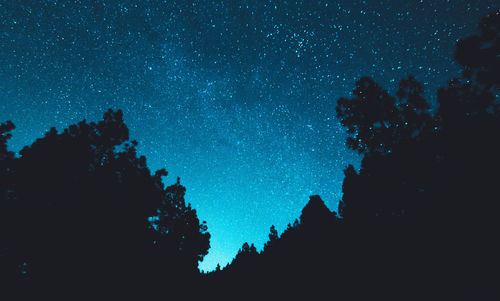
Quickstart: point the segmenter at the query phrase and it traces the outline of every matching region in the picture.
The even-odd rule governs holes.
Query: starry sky
[[[200,219],[206,220],[211,234],[211,249],[199,268],[210,271],[219,263],[223,266],[232,259],[244,241],[253,242],[259,250],[266,241],[270,226],[274,224],[280,232],[299,215],[310,194],[319,194],[330,209],[335,210],[340,199],[344,168],[350,163],[359,166],[360,157],[345,147],[345,132],[334,115],[336,100],[342,96],[349,96],[357,79],[364,74],[371,77],[392,92],[402,77],[412,74],[422,82],[431,100],[437,88],[459,74],[459,67],[451,60],[456,40],[473,33],[481,17],[498,8],[496,1],[469,1],[419,0],[415,1],[239,0],[100,0],[0,0],[0,122],[11,120],[18,126],[8,146],[15,151],[33,142],[52,126],[62,129],[83,119],[98,121],[107,108],[122,109],[132,138],[139,141],[139,152],[147,157],[149,167],[154,170],[164,167],[170,172],[165,182],[173,183],[178,175],[187,189],[186,200],[196,208]]]

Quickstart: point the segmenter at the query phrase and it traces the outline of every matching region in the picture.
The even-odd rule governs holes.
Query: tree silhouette
[[[474,80],[482,85],[487,89],[493,87],[500,88],[500,59],[498,55],[500,52],[500,41],[499,37],[500,27],[500,14],[498,11],[483,18],[478,27],[479,33],[460,40],[457,44],[454,55],[455,61],[463,67],[463,77]]]
[[[326,206],[318,194],[311,196],[309,201],[303,209],[300,218],[301,223],[305,225],[315,226],[318,225],[324,227],[324,226],[328,227],[331,226],[331,221],[335,222],[335,213],[332,213]]]
[[[362,77],[356,84],[353,98],[340,98],[337,104],[337,115],[348,133],[347,146],[364,155],[359,171],[350,164],[344,171],[343,196],[338,208],[339,216],[329,211],[319,196],[311,196],[298,221],[291,225],[279,236],[275,228],[271,227],[269,239],[261,253],[245,268],[235,268],[239,265],[237,260],[211,276],[226,284],[237,284],[238,289],[261,288],[260,294],[253,291],[258,297],[294,298],[302,297],[314,300],[314,294],[332,295],[331,286],[335,287],[334,295],[340,299],[482,299],[489,300],[494,295],[496,259],[499,250],[494,240],[500,227],[496,214],[499,208],[496,187],[498,177],[490,175],[500,169],[499,158],[500,149],[496,139],[500,125],[498,95],[498,12],[482,20],[479,34],[458,42],[455,58],[464,68],[463,78],[453,79],[448,86],[438,90],[437,110],[431,110],[430,102],[425,101],[423,87],[413,76],[401,79],[396,95],[392,96],[370,78]],[[244,279],[243,283],[233,279]]]
[[[489,16],[481,22],[481,38],[473,37],[458,43],[456,57],[463,66],[465,79],[453,79],[448,86],[438,91],[438,110],[433,117],[428,110],[429,106],[423,98],[421,85],[411,77],[400,82],[395,100],[370,79],[364,78],[357,83],[353,99],[339,99],[337,109],[338,116],[351,134],[347,141],[348,146],[365,154],[359,172],[350,166],[345,170],[344,193],[339,209],[349,235],[361,238],[356,248],[372,248],[367,260],[357,267],[361,271],[385,271],[385,275],[374,282],[379,288],[384,286],[379,281],[396,284],[401,288],[409,285],[392,276],[400,272],[397,261],[405,262],[407,275],[424,275],[426,270],[435,272],[426,276],[428,287],[441,282],[435,289],[443,294],[460,283],[463,289],[455,289],[447,295],[474,294],[475,290],[486,288],[491,281],[484,277],[470,277],[488,270],[487,265],[493,258],[491,238],[498,227],[498,219],[492,214],[498,210],[494,180],[488,173],[488,169],[498,170],[498,145],[490,138],[497,135],[500,127],[496,96],[492,93],[495,88],[494,75],[497,58],[488,54],[498,45],[499,36],[490,34],[497,28],[496,16]],[[478,58],[483,50],[487,52],[484,57]],[[473,261],[471,257],[482,258]]]
[[[4,205],[9,197],[9,179],[12,172],[13,167],[12,165],[14,157],[13,152],[8,151],[7,146],[7,142],[12,136],[10,132],[15,128],[14,124],[8,120],[7,122],[0,124],[0,202]]]
[[[439,177],[438,184],[440,188],[437,194],[442,200],[439,207],[441,213],[445,213],[441,228],[447,230],[447,243],[443,248],[446,253],[459,248],[459,252],[453,251],[454,255],[448,264],[455,273],[455,279],[461,277],[468,280],[470,287],[483,292],[482,296],[490,295],[494,286],[492,278],[485,276],[494,271],[492,264],[499,249],[492,240],[500,226],[496,213],[500,209],[496,184],[498,177],[494,176],[494,171],[500,169],[500,147],[494,137],[498,136],[500,120],[498,92],[500,37],[498,30],[500,24],[499,11],[483,18],[479,26],[479,33],[458,42],[455,54],[456,61],[464,67],[462,78],[452,80],[447,87],[441,88],[438,92],[439,107],[436,115],[439,122],[439,157],[437,173]],[[461,271],[457,273],[454,265],[461,261]],[[473,278],[467,275],[478,275]],[[470,260],[463,260],[464,256]]]
[[[343,187],[343,199],[339,204],[339,213],[349,221],[365,223],[372,221],[390,220],[395,221],[410,212],[417,216],[415,206],[422,201],[423,192],[430,190],[434,153],[433,144],[436,137],[434,130],[436,123],[429,111],[429,105],[423,97],[423,86],[411,76],[401,81],[395,97],[389,96],[387,92],[368,78],[362,78],[357,84],[354,94],[359,96],[352,99],[339,98],[337,109],[338,117],[352,135],[347,140],[347,146],[365,154],[359,173],[351,165],[346,169]],[[360,142],[356,145],[351,142],[355,140]],[[362,128],[367,129],[362,131],[355,130]]]
[[[49,296],[56,293],[62,296],[86,287],[88,292],[94,294],[98,292],[115,296],[127,295],[135,290],[140,290],[147,294],[156,294],[151,288],[162,281],[175,287],[176,278],[182,279],[190,275],[207,251],[209,244],[209,236],[205,223],[200,224],[193,209],[185,205],[183,197],[185,189],[178,183],[165,189],[161,178],[166,175],[166,170],[161,170],[152,175],[146,165],[146,157],[138,157],[136,151],[137,142],[130,141],[122,112],[109,110],[101,121],[94,123],[81,122],[66,129],[60,133],[53,128],[30,146],[23,149],[15,163],[15,172],[11,175],[15,201],[8,211],[9,237],[13,238],[12,247],[18,259],[16,263],[28,265],[27,280],[22,282],[25,291],[45,291]],[[177,269],[166,268],[163,264],[165,258],[177,264]],[[150,219],[158,215],[161,219],[152,224]]]
[[[356,96],[352,99],[340,98],[336,109],[342,125],[346,127],[347,131],[350,135],[347,139],[347,145],[351,148],[361,153],[368,151],[385,151],[391,148],[392,142],[392,138],[390,125],[395,118],[395,104],[396,100],[391,96],[370,78],[363,77],[356,83],[356,87],[352,93]]]
[[[157,250],[160,261],[154,264],[162,267],[166,270],[179,270],[175,277],[179,277],[182,273],[194,274],[198,273],[198,264],[208,252],[210,235],[207,231],[206,221],[204,221],[200,224],[196,214],[196,210],[192,209],[190,204],[186,205],[184,198],[186,189],[180,183],[179,177],[176,183],[166,188],[161,204],[152,218],[152,227],[156,229],[155,236],[154,245]]]
[[[9,179],[12,172],[12,162],[14,158],[14,154],[7,149],[7,142],[11,137],[10,133],[15,127],[12,122],[9,121],[4,123],[0,124],[0,200],[1,204],[6,204],[9,198]]]
[[[270,232],[268,236],[269,239],[264,246],[264,250],[265,250],[272,246],[279,238],[278,232],[277,231],[274,225],[273,224],[270,228]]]
[[[13,249],[12,241],[13,237],[10,235],[9,228],[12,227],[11,220],[9,215],[11,211],[13,199],[12,190],[12,180],[14,157],[13,152],[8,151],[7,142],[12,136],[10,132],[15,128],[14,124],[10,121],[0,124],[0,281],[3,283],[9,283],[13,278],[21,276],[21,270],[17,267],[24,263],[17,257]]]
[[[397,97],[390,96],[385,90],[370,78],[364,76],[356,83],[356,87],[353,91],[355,97],[351,99],[343,98],[339,99],[336,107],[337,115],[342,125],[346,127],[349,135],[346,142],[348,147],[361,153],[387,153],[404,144],[408,144],[420,136],[425,129],[432,123],[432,119],[428,111],[430,106],[423,97],[423,86],[417,82],[413,76],[409,77],[400,81]]]

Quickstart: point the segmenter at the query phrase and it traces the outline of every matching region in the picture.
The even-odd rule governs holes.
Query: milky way
[[[437,88],[459,74],[459,68],[451,61],[456,40],[473,32],[482,16],[497,8],[494,1],[279,1],[264,0],[198,1],[139,1],[42,1],[0,0],[0,121],[11,120],[18,126],[9,145],[15,152],[31,143],[52,126],[60,129],[83,119],[96,121],[107,108],[123,109],[133,139],[139,140],[139,151],[146,156],[151,169],[165,168],[170,172],[165,182],[172,183],[178,175],[187,189],[186,199],[197,209],[200,219],[207,221],[212,238],[209,254],[199,266],[206,271],[229,262],[244,241],[254,242],[261,249],[272,223],[281,231],[298,217],[310,194],[320,194],[330,209],[335,210],[341,194],[344,167],[351,162],[358,167],[360,158],[345,147],[345,133],[335,116],[335,103],[340,96],[348,96],[359,76],[369,75],[390,91],[394,90],[399,79],[412,73],[423,83],[431,100]]]

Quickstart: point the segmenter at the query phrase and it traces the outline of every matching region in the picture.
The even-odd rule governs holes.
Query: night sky
[[[206,220],[211,234],[211,249],[200,266],[204,271],[228,263],[245,241],[253,242],[259,250],[266,241],[270,226],[274,224],[280,232],[299,215],[311,194],[319,194],[330,209],[336,210],[341,194],[344,167],[350,163],[359,166],[360,157],[345,147],[345,133],[335,116],[336,99],[349,94],[359,76],[368,75],[392,92],[400,79],[412,73],[424,84],[428,97],[432,99],[436,89],[460,73],[451,57],[457,40],[474,32],[481,18],[498,7],[498,1],[333,1],[315,0],[294,1],[248,0],[211,1],[167,0],[162,1],[78,0],[0,0],[0,122],[11,120],[18,126],[8,146],[17,152],[55,125],[60,130],[83,119],[98,121],[107,108],[122,109],[132,138],[139,141],[139,152],[147,157],[149,167],[154,170],[164,167],[170,172],[165,182],[173,183],[178,175],[187,189],[186,200],[196,207],[200,220]]]

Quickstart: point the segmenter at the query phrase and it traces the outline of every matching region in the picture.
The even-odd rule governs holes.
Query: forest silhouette
[[[195,209],[184,201],[185,187],[178,181],[166,188],[162,178],[168,174],[164,169],[151,173],[144,158],[136,153],[137,141],[131,141],[121,111],[108,110],[99,122],[82,121],[59,132],[54,128],[16,155],[6,147],[15,125],[10,121],[0,124],[0,297],[4,300],[49,298],[69,300],[84,297],[95,299],[203,298],[216,299],[281,299],[290,298],[356,300],[375,299],[414,300],[498,300],[498,263],[499,199],[498,192],[500,109],[498,94],[500,86],[500,11],[482,18],[477,33],[457,42],[454,59],[463,69],[462,75],[438,90],[436,106],[425,99],[423,85],[411,76],[401,79],[396,95],[391,95],[371,78],[362,76],[356,83],[352,98],[340,98],[337,102],[337,117],[348,132],[347,146],[364,156],[359,171],[350,165],[344,170],[343,195],[336,212],[330,211],[318,195],[311,196],[300,217],[281,234],[271,225],[268,241],[260,253],[253,244],[245,243],[230,264],[207,273],[199,273],[198,264],[208,252],[210,235],[206,223],[198,219]]]

